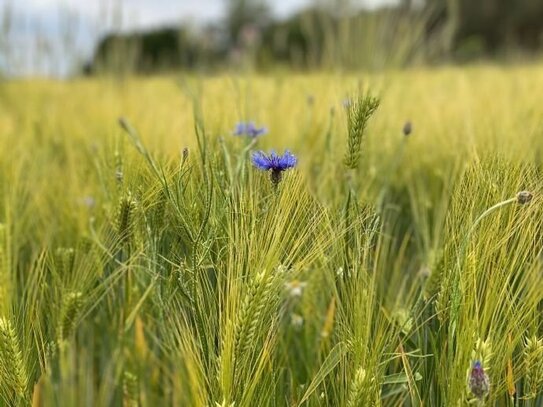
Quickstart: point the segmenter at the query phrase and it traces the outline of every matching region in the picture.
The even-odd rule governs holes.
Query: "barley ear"
[[[22,352],[20,347],[20,343],[16,332],[10,321],[6,318],[0,318],[0,375],[2,378],[1,383],[18,396],[22,398],[26,397],[27,393],[28,379],[28,375],[24,365]]]

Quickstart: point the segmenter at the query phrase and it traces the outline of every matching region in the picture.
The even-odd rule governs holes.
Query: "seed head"
[[[362,94],[355,100],[350,103],[347,109],[348,128],[347,149],[344,160],[345,165],[349,169],[354,169],[358,168],[362,147],[362,143],[369,120],[378,108],[380,102],[378,98],[374,97],[369,93],[365,94]]]
[[[14,391],[18,396],[23,397],[27,391],[28,378],[23,359],[23,354],[20,347],[20,342],[16,330],[9,319],[2,317],[0,320],[0,383],[2,382]]]
[[[59,341],[60,344],[70,336],[74,331],[77,324],[83,302],[83,294],[78,291],[74,292],[69,292],[64,299],[62,305],[60,323],[58,331]]]
[[[543,386],[543,338],[538,338],[536,335],[530,338],[526,338],[524,350],[524,358],[526,365],[525,390],[525,399],[535,399]]]
[[[123,405],[129,407],[135,407],[139,406],[139,385],[137,376],[132,373],[126,370],[123,375]]]
[[[122,197],[119,202],[117,222],[117,231],[121,240],[125,243],[128,243],[131,237],[133,231],[134,225],[134,214],[136,207],[136,201],[131,197],[133,196],[129,193]]]
[[[529,203],[532,200],[533,196],[531,192],[527,191],[520,191],[517,195],[517,202],[522,205],[525,204]]]

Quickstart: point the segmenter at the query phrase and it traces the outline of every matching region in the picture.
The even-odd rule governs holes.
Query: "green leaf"
[[[392,374],[385,377],[383,383],[384,385],[397,384],[403,384],[408,383],[409,380],[405,372],[400,372],[402,373]],[[422,380],[422,376],[420,373],[416,372],[414,376],[415,381],[419,381]]]
[[[332,371],[340,361],[344,354],[346,349],[345,345],[343,343],[339,343],[333,347],[326,358],[323,362],[320,368],[309,385],[306,391],[299,404],[300,405],[307,401],[312,394],[324,380]]]

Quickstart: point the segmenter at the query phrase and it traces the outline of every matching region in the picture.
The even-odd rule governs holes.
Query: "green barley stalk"
[[[543,338],[538,338],[534,336],[530,338],[526,338],[523,353],[526,365],[526,373],[524,387],[524,397],[527,399],[534,399],[542,392],[543,386]]]
[[[67,273],[71,272],[73,268],[75,260],[75,252],[73,248],[58,248],[55,252],[56,265],[56,269],[59,275],[63,276]]]
[[[137,202],[132,196],[130,192],[120,197],[116,222],[116,227],[119,240],[121,244],[121,249],[118,253],[118,259],[121,263],[127,261],[130,257],[131,250],[134,237],[135,221],[134,217],[137,206]],[[130,269],[126,269],[123,280],[124,300],[124,309],[123,320],[129,313],[129,307],[131,303],[131,296],[132,286]]]
[[[348,136],[347,151],[344,160],[345,165],[350,169],[354,169],[358,168],[361,152],[363,139],[368,122],[377,109],[380,103],[379,99],[372,96],[369,92],[366,94],[360,95],[357,100],[348,105]]]
[[[116,150],[114,154],[115,166],[115,177],[118,184],[122,184],[123,182],[124,177],[123,166],[123,162],[122,157],[118,150]]]
[[[1,317],[0,320],[0,375],[2,379],[3,386],[5,386],[16,394],[19,398],[25,398],[27,394],[28,380],[28,375],[23,362],[23,356],[20,347],[20,343],[16,331],[8,318]]]
[[[139,385],[137,376],[132,373],[126,370],[123,374],[123,407],[139,407]]]
[[[5,224],[0,224],[0,299],[5,303],[2,305],[8,306],[11,295],[10,270],[10,261],[7,240],[8,240],[7,231]]]
[[[133,233],[134,223],[134,214],[136,207],[136,201],[132,197],[130,192],[122,197],[119,202],[117,218],[116,222],[116,226],[119,238],[124,244],[128,245],[131,241]]]
[[[375,406],[375,396],[376,392],[375,379],[369,377],[366,370],[360,367],[355,373],[354,377],[351,383],[348,397],[346,407],[356,407]]]
[[[167,200],[167,196],[164,190],[160,190],[154,204],[152,215],[152,223],[157,229],[162,228],[165,222],[166,214]]]
[[[83,303],[83,296],[81,292],[70,292],[65,296],[62,306],[60,315],[61,315],[58,331],[58,337],[59,345],[73,334]]]
[[[358,168],[361,154],[363,137],[369,120],[378,108],[380,101],[378,98],[374,97],[369,93],[359,95],[357,100],[350,103],[347,107],[348,128],[347,151],[343,162],[347,168],[353,170]],[[353,221],[352,206],[356,205],[355,194],[350,178],[349,180],[349,186],[344,208],[344,220],[345,228],[348,230]],[[348,264],[350,257],[350,248],[352,244],[353,233],[345,233],[345,262],[344,266],[347,271],[349,269]]]
[[[493,355],[492,346],[491,342],[489,338],[483,341],[481,338],[478,338],[475,343],[474,349],[472,350],[471,361],[479,360],[482,364],[484,368],[487,373],[492,370],[492,359]]]
[[[248,352],[253,344],[258,328],[262,321],[263,313],[273,291],[274,274],[263,272],[258,274],[250,286],[241,305],[235,331],[234,357],[237,359]]]
[[[451,320],[451,329],[449,333],[449,341],[454,344],[454,339],[456,332],[459,315],[459,311],[462,301],[463,294],[460,282],[460,276],[463,272],[466,264],[467,257],[466,253],[471,239],[481,222],[489,216],[502,208],[513,204],[524,205],[529,203],[532,199],[532,194],[527,191],[521,191],[514,197],[498,203],[487,209],[474,221],[461,243],[460,251],[457,260],[457,268],[451,277],[451,292],[450,296],[451,306],[450,312]],[[451,347],[451,352],[453,351],[453,347]]]
[[[435,305],[436,315],[441,324],[444,324],[448,318],[449,314],[449,305],[451,289],[451,279],[445,278],[439,286],[435,300]],[[435,273],[431,275],[438,274]]]

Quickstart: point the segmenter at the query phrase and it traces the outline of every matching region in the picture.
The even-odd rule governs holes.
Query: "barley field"
[[[543,161],[543,65],[503,66],[483,64],[477,66],[428,68],[373,73],[276,73],[265,75],[178,76],[83,79],[64,81],[27,80],[0,82],[0,404],[7,406],[177,406],[232,407],[289,406],[543,406]]]

